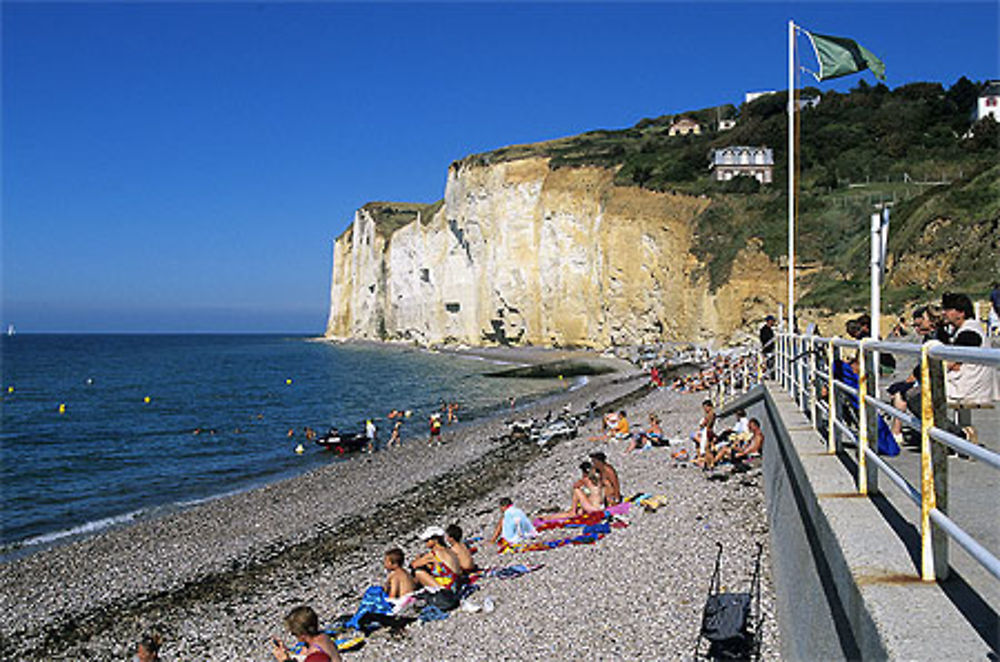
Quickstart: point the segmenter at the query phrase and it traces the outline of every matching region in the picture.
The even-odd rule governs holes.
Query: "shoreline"
[[[191,498],[183,497],[173,501],[155,504],[78,523],[0,546],[0,565],[110,532],[185,511],[218,500],[260,489],[274,483],[302,476],[317,467],[302,469],[291,469],[269,476],[264,476],[242,484],[231,485],[218,492]],[[398,343],[380,343],[372,341],[334,341],[321,337],[302,338],[307,342],[334,342],[378,349],[411,349],[439,354],[451,354],[462,359],[495,363],[498,369],[513,365],[524,366],[538,365],[548,361],[552,351],[545,348],[527,348],[523,351],[516,348],[477,348],[438,350],[411,347]],[[471,419],[459,422],[463,426],[507,414],[505,404],[498,400],[492,407],[475,413]],[[524,404],[518,403],[518,412],[526,405],[543,402],[563,392],[554,387],[552,392],[534,396]],[[340,458],[330,457],[330,462],[352,462],[355,456]],[[384,444],[388,430],[379,434]],[[498,349],[503,358],[495,356]],[[283,334],[262,334],[278,336]],[[623,363],[620,367],[629,367]]]
[[[376,512],[381,504],[398,502],[411,491],[450,474],[462,474],[484,458],[512,462],[496,437],[505,430],[503,421],[510,413],[502,410],[492,416],[458,425],[461,443],[447,443],[442,452],[433,453],[436,466],[401,472],[399,466],[419,465],[429,451],[419,437],[409,439],[403,447],[321,467],[307,473],[157,517],[139,520],[77,540],[45,549],[0,565],[0,579],[5,587],[0,604],[0,651],[3,657],[31,654],[54,655],[56,643],[76,640],[85,641],[108,626],[108,621],[165,600],[170,604],[196,588],[260,575],[273,559],[308,547],[359,525],[366,512]],[[585,403],[592,393],[607,387],[619,392],[630,388],[605,379],[592,382],[577,390],[544,397],[516,415],[554,407],[568,399]],[[380,478],[394,482],[375,493],[369,486],[378,483]]]
[[[476,560],[484,566],[542,562],[543,570],[511,582],[487,580],[476,599],[488,594],[499,605],[494,615],[455,613],[444,622],[410,625],[399,639],[377,635],[345,660],[492,660],[500,653],[520,659],[579,657],[574,638],[592,654],[630,659],[679,657],[692,649],[712,558],[712,531],[721,530],[729,555],[734,544],[746,552],[754,540],[767,542],[762,490],[739,482],[708,482],[700,471],[671,465],[667,448],[621,457],[621,445],[591,442],[600,420],[589,421],[577,438],[545,447],[502,439],[509,411],[490,417],[445,428],[445,446],[430,449],[419,436],[399,448],[331,466],[158,519],[135,524],[0,566],[4,587],[0,620],[0,658],[117,660],[130,657],[132,641],[153,626],[165,634],[164,660],[225,659],[269,660],[266,637],[282,635],[281,617],[296,604],[312,604],[324,623],[355,608],[365,587],[382,580],[381,555],[388,547],[401,546],[409,558],[421,548],[416,534],[428,525],[459,522],[468,536],[491,534],[498,496],[510,496],[530,514],[565,507],[568,484],[577,476],[576,464],[594,450],[604,450],[619,469],[626,497],[640,490],[671,494],[671,504],[655,514],[632,511],[630,527],[613,533],[599,544],[500,557],[491,545],[481,545]],[[644,372],[632,370],[594,377],[577,390],[558,393],[516,411],[516,416],[542,416],[569,401],[575,413],[585,411],[591,399],[599,402],[598,412],[626,407],[637,424],[654,410],[664,417],[664,432],[671,437],[697,423],[699,395],[647,390]],[[610,634],[590,600],[575,600],[581,586],[603,594],[617,634]],[[770,615],[771,629],[765,627],[765,657],[776,657],[776,621]],[[726,504],[736,494],[738,502],[715,513],[714,504]],[[773,614],[773,599],[765,592],[765,612]],[[560,649],[557,640],[567,640],[572,647]]]

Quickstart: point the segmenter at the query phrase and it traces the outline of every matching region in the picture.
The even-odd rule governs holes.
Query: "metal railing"
[[[974,444],[938,426],[947,417],[943,362],[968,363],[1000,368],[1000,349],[948,346],[936,341],[923,344],[780,334],[776,338],[775,379],[808,417],[825,442],[828,454],[843,452],[843,440],[850,439],[856,446],[856,484],[858,493],[864,495],[877,491],[880,471],[921,509],[921,579],[928,581],[946,578],[948,573],[948,538],[960,545],[995,578],[1000,579],[1000,559],[948,517],[948,448],[995,470],[1000,470],[1000,453]],[[881,353],[919,357],[920,370],[920,411],[915,413],[899,409],[877,398],[879,357]],[[920,434],[921,459],[919,488],[911,484],[872,448],[872,439],[876,438],[879,412]],[[845,372],[837,368],[840,349],[851,349],[857,352],[857,387],[847,383],[837,375]],[[825,429],[820,429],[820,418],[826,421]]]

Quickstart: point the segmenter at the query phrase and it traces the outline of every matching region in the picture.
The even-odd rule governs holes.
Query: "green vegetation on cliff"
[[[376,231],[383,237],[387,238],[400,228],[414,221],[419,217],[423,224],[427,224],[433,216],[443,205],[443,200],[428,204],[416,203],[392,202],[369,202],[361,208],[371,214],[375,222]]]
[[[947,89],[937,83],[913,83],[891,90],[882,84],[871,86],[862,81],[848,93],[801,89],[800,99],[821,97],[819,103],[800,112],[797,261],[804,268],[802,304],[840,310],[864,304],[868,293],[869,218],[878,203],[893,203],[889,253],[899,275],[890,272],[884,296],[888,305],[930,298],[949,286],[981,295],[1000,264],[997,223],[1000,218],[1000,167],[996,167],[1000,135],[998,124],[988,119],[972,127],[970,118],[981,86],[963,78]],[[723,106],[642,120],[629,129],[592,131],[576,136],[530,145],[518,145],[467,157],[452,166],[485,165],[533,156],[550,157],[550,168],[593,166],[616,169],[615,185],[711,196],[712,204],[697,218],[695,253],[704,265],[712,290],[727,281],[734,256],[754,237],[774,260],[787,254],[787,93],[774,93],[739,107]],[[725,183],[712,181],[708,167],[710,150],[731,145],[765,146],[774,150],[774,184],[764,187],[744,176]],[[702,131],[700,135],[669,136],[670,126],[681,117],[698,121]],[[736,118],[736,127],[719,132],[718,119]]]

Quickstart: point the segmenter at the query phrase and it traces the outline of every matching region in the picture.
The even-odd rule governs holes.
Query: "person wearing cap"
[[[775,334],[773,328],[777,322],[773,315],[768,314],[764,320],[764,324],[760,329],[759,336],[766,364],[766,370],[769,376],[773,369],[774,343]]]
[[[501,540],[509,544],[515,544],[524,543],[527,539],[537,535],[536,529],[524,511],[514,505],[509,497],[500,498],[499,504],[502,515],[490,539],[492,543],[500,544]]]
[[[602,452],[596,452],[589,455],[594,467],[600,477],[604,496],[605,507],[619,504],[622,500],[620,481],[617,472],[607,461],[606,455]]]
[[[428,551],[413,561],[411,567],[414,572],[414,579],[421,585],[433,591],[452,588],[461,573],[460,563],[456,555],[447,547],[445,539],[446,533],[440,526],[431,526],[420,535],[420,539],[427,545]]]

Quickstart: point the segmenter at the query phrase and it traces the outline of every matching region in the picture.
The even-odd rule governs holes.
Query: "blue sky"
[[[641,118],[741,101],[745,91],[786,87],[787,20],[821,33],[853,37],[886,61],[889,86],[928,80],[950,85],[962,75],[978,81],[999,76],[997,3],[912,2],[856,3],[781,3],[506,4],[174,3],[4,3],[2,21],[2,265],[3,323],[15,322],[20,332],[88,331],[260,331],[322,333],[327,313],[332,240],[348,226],[356,208],[370,200],[433,201],[442,197],[447,165],[466,154],[605,128],[629,127]],[[822,88],[845,89],[857,83],[853,76]]]

